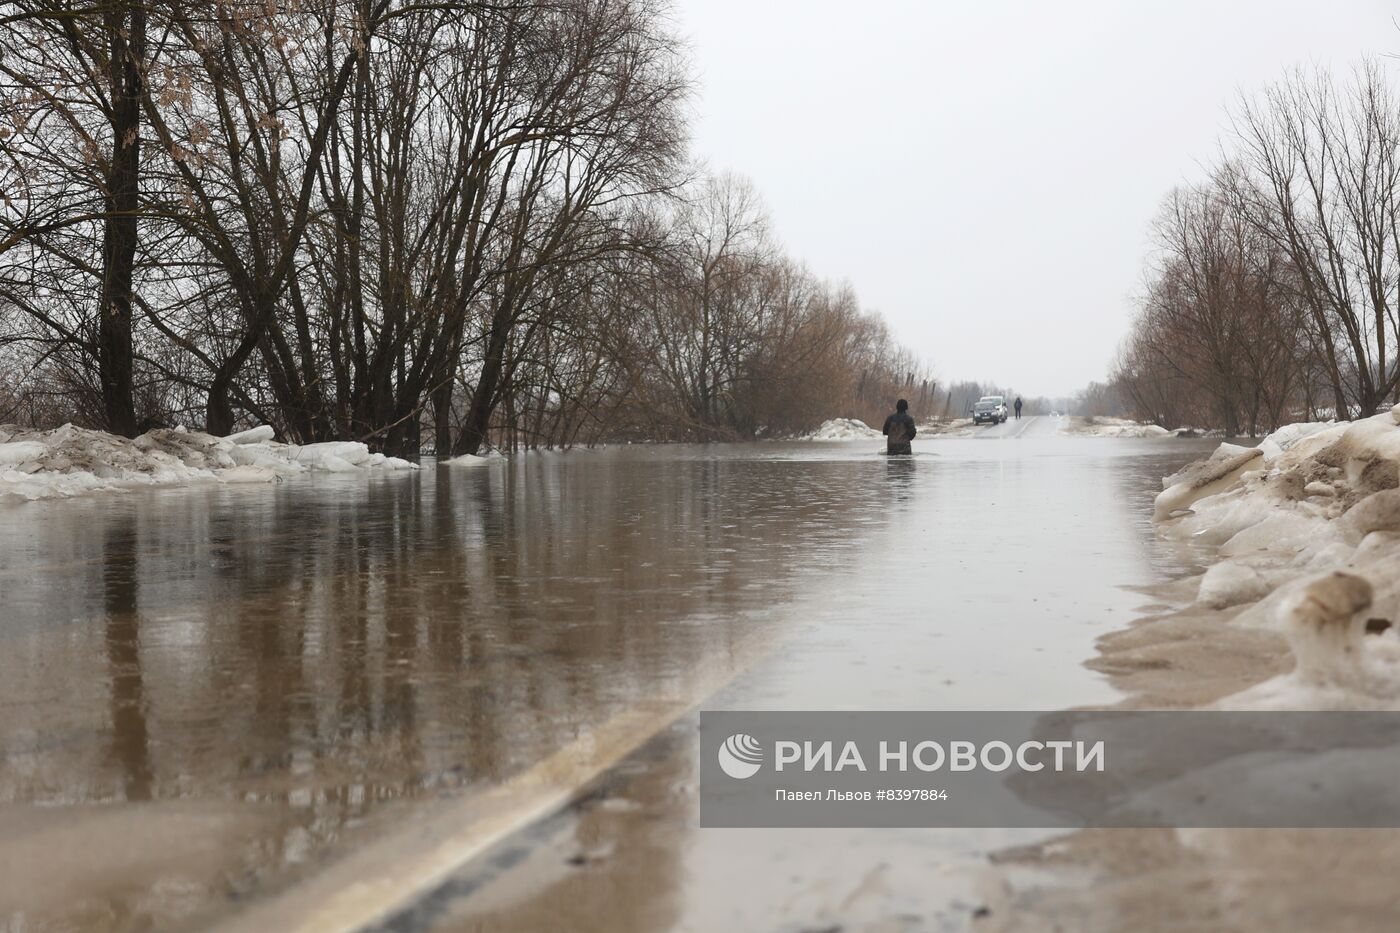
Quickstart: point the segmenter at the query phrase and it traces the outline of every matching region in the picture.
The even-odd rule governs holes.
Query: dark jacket
[[[884,424],[882,433],[887,436],[889,445],[906,445],[913,440],[917,432],[914,420],[907,412],[897,412],[888,416]]]

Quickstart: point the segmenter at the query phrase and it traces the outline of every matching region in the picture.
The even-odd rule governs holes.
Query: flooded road
[[[473,469],[427,468],[418,474],[155,491],[0,509],[0,929],[137,929],[202,925],[318,872],[344,850],[373,851],[379,837],[423,809],[501,784],[643,708],[657,712],[628,726],[658,736],[599,778],[587,802],[501,844],[395,916],[398,927],[551,928],[650,930],[793,925],[843,909],[848,919],[903,914],[948,866],[950,900],[961,882],[957,866],[1003,839],[914,832],[867,833],[700,831],[694,827],[693,725],[671,714],[689,708],[1054,708],[1109,699],[1107,684],[1081,666],[1098,635],[1127,624],[1142,598],[1127,590],[1183,569],[1152,537],[1148,506],[1163,477],[1215,442],[1062,438],[1042,419],[1028,419],[1011,435],[916,442],[916,457],[884,459],[876,441],[638,448],[530,456]]]

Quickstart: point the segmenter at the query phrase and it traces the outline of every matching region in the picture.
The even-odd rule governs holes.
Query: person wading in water
[[[896,412],[888,416],[884,424],[882,433],[887,437],[887,454],[912,454],[911,442],[917,433],[914,421],[908,413],[908,401],[899,398],[896,407]]]

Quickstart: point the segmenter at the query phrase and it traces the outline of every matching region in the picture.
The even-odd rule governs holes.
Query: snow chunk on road
[[[70,497],[96,491],[148,486],[175,486],[206,482],[258,483],[307,472],[347,472],[375,468],[398,470],[417,469],[417,464],[371,452],[366,445],[356,442],[335,442],[297,446],[277,443],[272,427],[262,426],[223,438],[182,429],[158,429],[131,439],[69,425],[48,432],[5,426],[0,432],[0,498],[41,499]]]
[[[830,441],[835,440],[862,440],[882,437],[882,434],[858,419],[849,419],[839,418],[826,421],[815,431],[803,436],[804,440]]]

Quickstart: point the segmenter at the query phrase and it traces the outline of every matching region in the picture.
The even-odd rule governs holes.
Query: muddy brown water
[[[876,442],[640,447],[526,457],[473,469],[428,468],[414,475],[310,478],[266,487],[213,487],[141,492],[0,507],[0,930],[139,928],[184,926],[230,910],[305,873],[423,801],[496,783],[661,689],[683,689],[698,669],[733,669],[734,679],[711,704],[755,708],[1054,708],[1109,699],[1106,681],[1082,667],[1097,636],[1127,624],[1142,599],[1130,590],[1188,570],[1189,558],[1157,541],[1147,521],[1159,478],[1213,447],[1215,442],[1064,438],[1035,425],[1021,436],[919,441],[914,458],[882,458]],[[706,928],[714,889],[737,871],[787,877],[803,864],[793,849],[842,851],[879,862],[899,834],[755,839],[680,827],[647,841],[650,877],[666,865],[667,907],[616,921],[614,929]],[[651,791],[692,781],[685,737],[652,769]],[[739,919],[785,922],[803,884],[785,882]],[[563,855],[533,883],[515,880],[514,909],[563,882]],[[646,802],[598,811],[607,819],[629,821]],[[777,647],[754,665],[756,636]],[[480,895],[489,914],[503,894]]]

